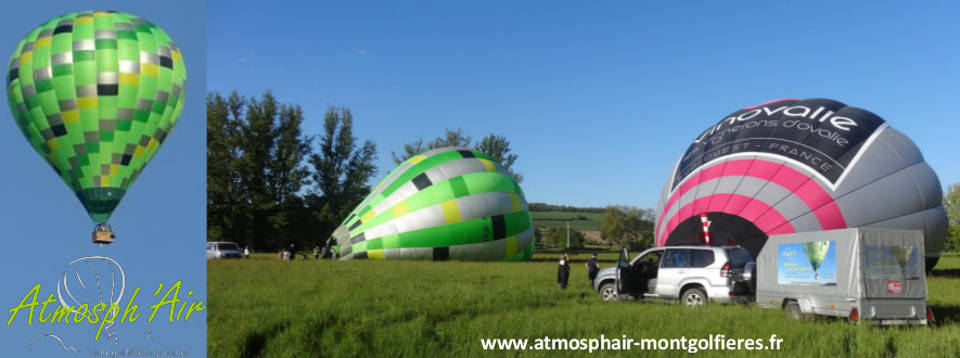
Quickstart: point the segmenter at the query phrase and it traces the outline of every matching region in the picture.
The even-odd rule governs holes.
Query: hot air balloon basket
[[[110,244],[114,242],[115,236],[111,229],[95,228],[92,234],[92,242],[98,244]]]

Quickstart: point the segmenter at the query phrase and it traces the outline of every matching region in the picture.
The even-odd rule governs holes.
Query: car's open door
[[[629,271],[630,267],[629,258],[628,252],[626,248],[622,248],[620,255],[617,262],[616,278],[618,294],[623,294],[629,291],[624,287],[626,281],[624,278],[629,275]]]
[[[623,249],[617,263],[617,288],[619,294],[629,294],[639,298],[645,289],[644,284],[645,281],[641,267],[636,267],[631,265],[628,254],[626,249]]]

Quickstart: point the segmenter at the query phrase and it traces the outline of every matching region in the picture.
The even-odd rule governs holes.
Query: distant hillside
[[[603,220],[604,214],[600,213],[563,211],[535,211],[531,209],[531,215],[535,226],[541,229],[548,229],[554,227],[564,227],[569,220],[572,229],[583,231],[599,231]]]
[[[558,211],[565,212],[588,213],[592,213],[603,214],[607,208],[597,207],[576,207],[561,205],[557,205],[542,203],[537,203],[529,203],[530,211]]]

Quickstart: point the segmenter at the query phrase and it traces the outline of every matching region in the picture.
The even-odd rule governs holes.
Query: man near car
[[[595,279],[600,269],[598,262],[598,257],[596,253],[594,253],[591,258],[587,261],[585,265],[587,269],[588,273],[588,278],[592,285],[593,280]]]

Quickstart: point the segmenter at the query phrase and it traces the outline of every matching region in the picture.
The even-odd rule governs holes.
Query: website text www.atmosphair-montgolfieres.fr
[[[599,351],[621,351],[630,350],[653,351],[684,351],[690,353],[709,350],[722,351],[733,351],[748,350],[752,351],[769,350],[780,350],[784,340],[773,333],[769,338],[729,338],[722,334],[712,335],[705,337],[651,338],[642,338],[636,339],[623,335],[611,338],[602,334],[598,337],[588,338],[560,338],[547,336],[536,338],[485,338],[481,339],[482,350],[521,351],[525,350],[538,351],[565,350],[594,352]]]

